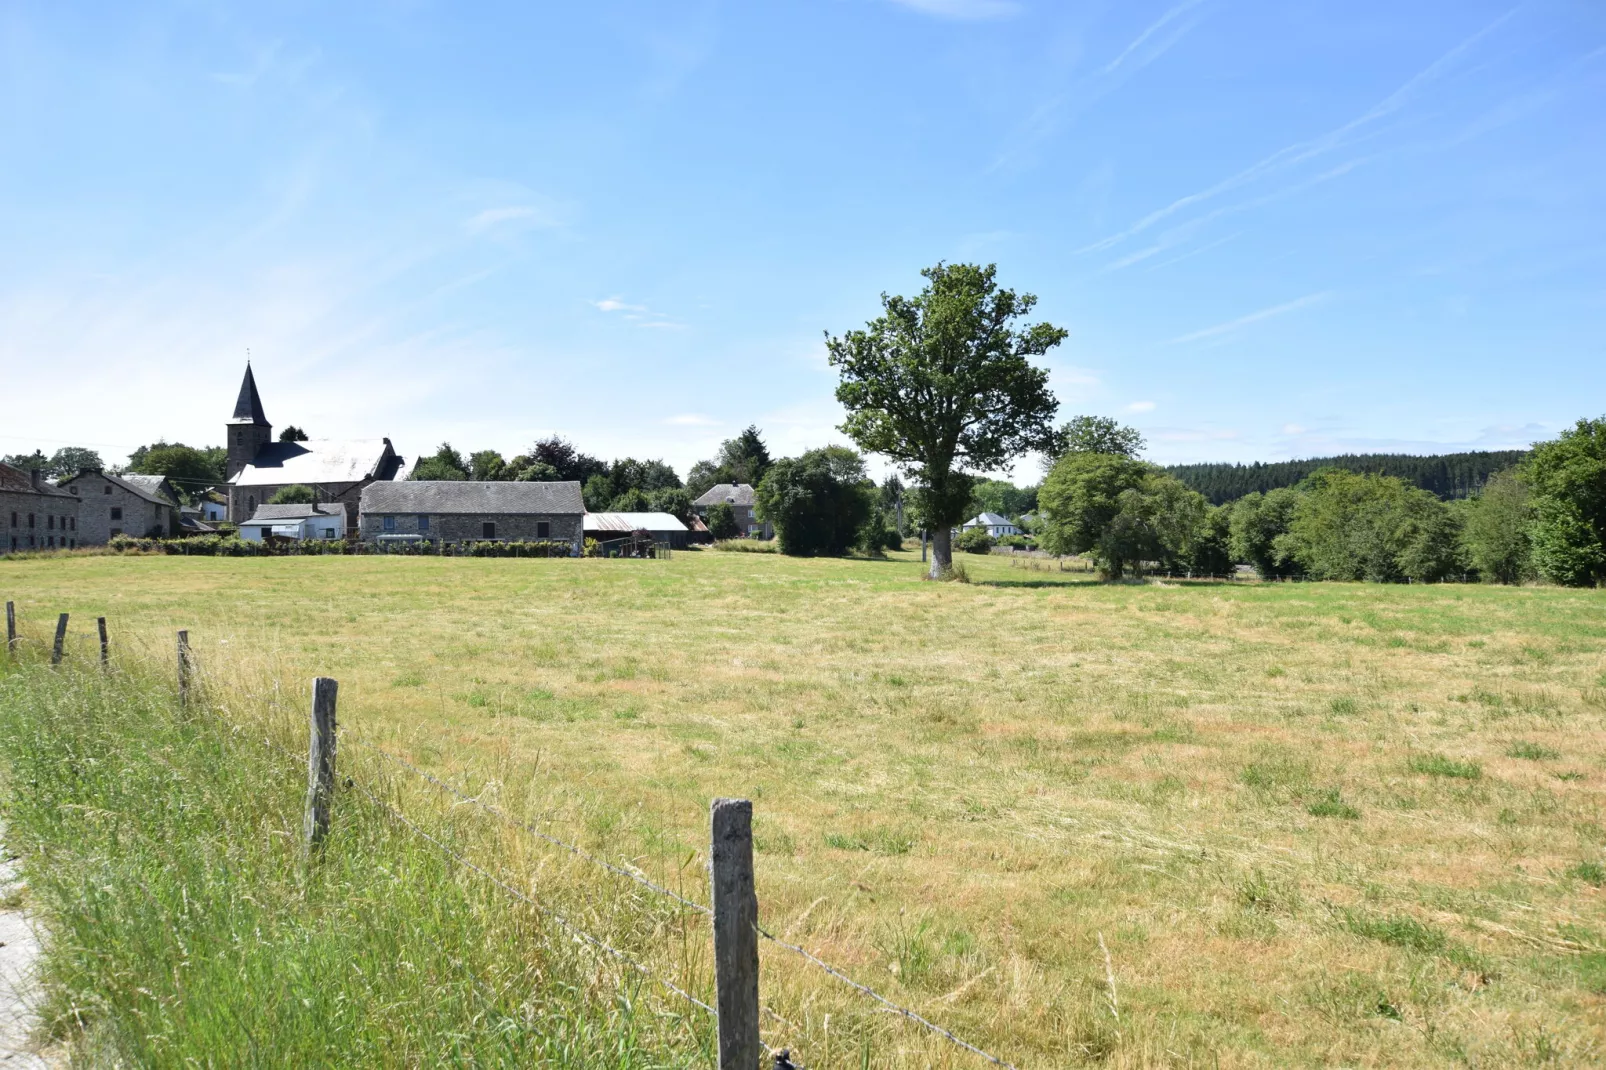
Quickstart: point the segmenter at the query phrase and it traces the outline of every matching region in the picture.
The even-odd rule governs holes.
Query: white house
[[[257,508],[251,519],[239,525],[239,534],[242,540],[259,542],[269,535],[293,539],[342,539],[346,532],[346,510],[342,503],[324,503],[322,504],[262,505]]]
[[[961,528],[966,531],[981,528],[986,529],[989,534],[995,538],[1012,535],[1020,534],[1020,529],[1007,518],[991,512],[983,512],[976,517],[964,523]]]

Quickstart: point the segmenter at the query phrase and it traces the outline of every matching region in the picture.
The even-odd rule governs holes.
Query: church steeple
[[[226,435],[227,451],[226,479],[232,481],[243,468],[252,463],[260,449],[272,441],[271,425],[266,418],[250,365],[248,361],[233,415],[227,423]]]
[[[247,423],[258,426],[271,427],[265,416],[249,361],[248,361],[231,423]]]

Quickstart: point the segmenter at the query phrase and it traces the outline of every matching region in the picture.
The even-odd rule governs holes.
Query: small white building
[[[239,534],[242,540],[259,542],[270,536],[301,540],[324,539],[333,540],[345,537],[347,520],[345,506],[340,503],[260,505],[249,520],[239,525]]]
[[[995,538],[1020,534],[1020,529],[1007,518],[995,513],[983,512],[976,517],[964,523],[961,529],[966,531],[980,528],[984,529]]]

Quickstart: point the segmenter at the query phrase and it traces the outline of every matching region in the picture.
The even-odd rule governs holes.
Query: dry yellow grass
[[[1095,585],[1080,575],[1013,570],[1003,558],[969,559],[972,585],[922,583],[913,561],[794,561],[767,555],[684,553],[667,562],[389,558],[215,559],[86,557],[0,562],[0,597],[16,599],[34,642],[65,609],[80,633],[104,612],[116,642],[164,651],[174,628],[185,626],[209,670],[241,680],[277,677],[294,706],[313,673],[339,677],[343,724],[565,836],[701,897],[707,801],[732,794],[755,800],[761,911],[766,925],[1021,1067],[1096,1062],[1117,1066],[1596,1064],[1606,1057],[1606,822],[1606,592],[1442,586]],[[857,1065],[867,1039],[876,1065],[973,1067],[980,1061],[888,1015],[771,947],[763,964],[773,1043],[791,1043],[810,1067]],[[581,869],[528,840],[509,840],[510,865],[548,880],[553,897],[584,896]],[[700,960],[689,938],[661,959],[695,982]]]

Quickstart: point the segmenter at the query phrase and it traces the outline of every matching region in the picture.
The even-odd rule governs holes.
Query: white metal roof
[[[588,532],[612,532],[626,534],[638,530],[646,530],[650,532],[687,531],[686,526],[671,514],[660,512],[602,512],[585,514],[583,520],[584,530]]]

